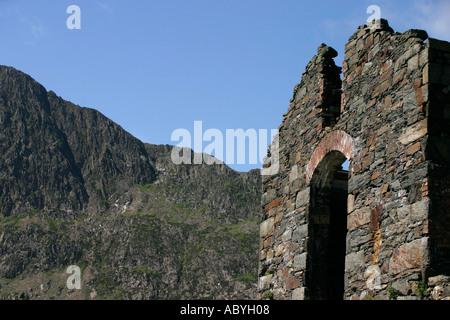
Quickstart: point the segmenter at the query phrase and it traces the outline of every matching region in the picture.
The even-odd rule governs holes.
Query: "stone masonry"
[[[293,95],[277,135],[279,173],[263,177],[262,218],[260,229],[260,243],[258,292],[259,298],[290,299],[450,299],[450,43],[430,38],[424,30],[410,30],[403,33],[394,32],[386,20],[382,19],[359,27],[346,44],[342,68],[335,65],[336,50],[323,44],[307,66],[300,83],[295,86]],[[272,166],[270,153],[263,166]],[[341,165],[348,162],[348,170]]]

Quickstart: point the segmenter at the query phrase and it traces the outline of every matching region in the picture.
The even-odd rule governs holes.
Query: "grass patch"
[[[12,215],[5,218],[1,218],[0,220],[0,224],[6,227],[12,227],[16,225],[21,219],[25,218],[25,216],[16,215]]]
[[[133,224],[133,228],[143,231],[154,231],[155,229],[155,227],[149,225],[145,225]]]
[[[257,281],[257,276],[254,274],[245,274],[243,275],[236,275],[232,277],[233,280],[247,282],[253,282]]]
[[[141,185],[137,184],[136,186],[140,189],[141,192],[145,193],[151,190],[152,189],[152,185],[151,184]]]

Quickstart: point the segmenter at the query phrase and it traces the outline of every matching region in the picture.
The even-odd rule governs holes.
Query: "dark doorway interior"
[[[344,293],[344,279],[345,259],[347,224],[348,172],[341,167],[346,158],[341,152],[333,151],[325,157],[316,169],[311,182],[311,204],[309,218],[308,265],[306,280],[310,299],[317,300],[342,300]]]

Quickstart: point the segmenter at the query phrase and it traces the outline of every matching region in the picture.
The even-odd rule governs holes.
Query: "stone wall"
[[[376,27],[363,25],[351,36],[346,46],[342,69],[334,64],[337,51],[323,44],[308,64],[299,84],[295,86],[288,110],[284,115],[277,139],[279,172],[263,178],[262,217],[260,240],[259,298],[272,296],[276,299],[395,299],[444,298],[450,296],[448,284],[450,249],[449,223],[450,155],[449,131],[450,111],[449,101],[450,53],[449,43],[432,39],[423,30],[410,30],[403,33],[395,33],[384,19]],[[349,164],[347,173],[341,166],[346,159]],[[269,154],[266,166],[272,165]]]

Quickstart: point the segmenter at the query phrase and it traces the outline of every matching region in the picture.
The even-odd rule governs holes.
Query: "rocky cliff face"
[[[77,106],[48,91],[29,76],[12,68],[1,66],[0,74],[0,298],[7,299],[222,299],[250,299],[255,298],[258,248],[258,212],[261,192],[259,170],[244,173],[237,172],[224,165],[173,165],[170,156],[173,146],[158,146],[143,143],[95,110]],[[81,267],[81,289],[68,290],[66,269],[73,264]]]

